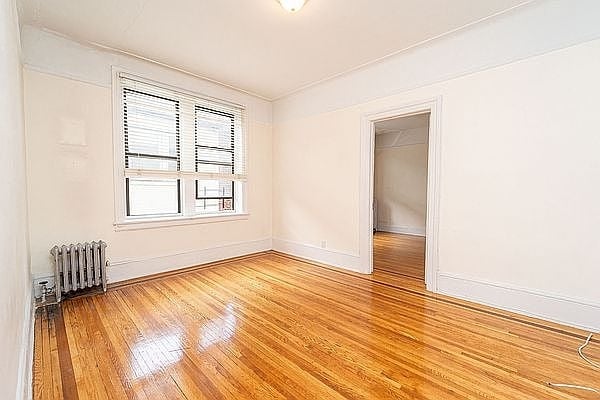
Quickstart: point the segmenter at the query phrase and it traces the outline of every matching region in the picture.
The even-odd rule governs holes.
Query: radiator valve
[[[41,303],[45,303],[46,301],[47,294],[49,294],[49,290],[47,286],[48,282],[49,281],[43,280],[45,281],[40,281],[39,283],[41,290]]]

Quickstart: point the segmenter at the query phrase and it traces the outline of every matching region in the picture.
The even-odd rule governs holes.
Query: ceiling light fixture
[[[303,7],[306,2],[306,0],[279,0],[279,2],[284,9],[289,12],[295,12],[299,10]]]

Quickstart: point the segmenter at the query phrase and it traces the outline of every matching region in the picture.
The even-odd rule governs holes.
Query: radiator
[[[105,292],[107,288],[106,269],[106,258],[105,254],[106,244],[104,241],[93,242],[73,245],[54,246],[50,252],[54,258],[55,274],[55,285],[56,301],[60,302],[62,295],[84,289],[101,286]]]

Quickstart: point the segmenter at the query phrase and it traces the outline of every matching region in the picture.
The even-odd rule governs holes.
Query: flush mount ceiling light
[[[306,0],[278,0],[281,5],[286,11],[291,12],[295,12],[299,10],[303,7],[306,2]]]

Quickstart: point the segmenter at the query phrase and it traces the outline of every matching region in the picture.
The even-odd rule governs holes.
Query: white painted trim
[[[184,268],[246,255],[259,252],[271,250],[272,244],[270,237],[265,239],[235,243],[221,246],[166,255],[141,259],[111,261],[107,271],[107,275],[109,283],[132,279],[164,272],[173,271]]]
[[[374,123],[377,118],[375,115],[365,115],[362,119],[361,127],[360,148],[359,192],[359,246],[360,268],[361,272],[368,274],[372,273],[373,269],[373,227],[374,223],[373,212],[374,186],[374,166],[375,130]]]
[[[488,282],[481,280],[464,277],[447,273],[439,273],[438,282],[438,291],[443,294],[483,304],[529,316],[596,332],[600,331],[600,304],[595,304],[585,300],[572,298],[519,287],[503,283]]]
[[[356,272],[362,273],[360,261],[360,257],[356,255],[340,252],[333,250],[286,240],[273,238],[272,243],[273,250],[320,263],[329,265]]]
[[[426,288],[433,292],[437,291],[437,274],[439,267],[438,253],[439,221],[439,188],[441,172],[441,114],[442,100],[441,97],[405,104],[363,115],[362,120],[361,133],[359,199],[359,242],[360,270],[364,273],[373,273],[373,216],[374,146],[374,126],[375,122],[392,118],[417,114],[426,112],[430,113],[428,148],[427,211],[426,226],[426,235],[425,278]]]
[[[21,337],[23,341],[20,351],[19,362],[18,379],[16,389],[16,399],[32,399],[33,377],[34,338],[35,313],[34,300],[31,289],[25,304],[24,321]]]
[[[377,226],[377,231],[402,234],[408,235],[421,236],[425,236],[426,234],[425,228],[417,227],[405,226],[401,226],[387,225],[379,222]]]
[[[117,223],[114,224],[115,231],[139,230],[148,229],[197,224],[201,224],[242,220],[246,220],[250,217],[248,213],[236,213],[232,214],[202,215],[186,217],[176,217],[149,219],[132,219]]]
[[[134,260],[111,261],[107,272],[110,283],[183,268],[227,259],[263,251],[274,250],[287,254],[326,264],[356,272],[361,272],[359,255],[350,254],[285,240],[269,238],[256,241],[237,243],[229,245],[205,249]],[[47,280],[49,286],[53,286],[54,275],[38,275],[33,277],[34,287],[38,291],[37,283],[42,280]],[[36,296],[40,295],[36,291]]]
[[[113,175],[114,215],[113,220],[115,228],[124,220],[126,214],[125,181],[123,173],[125,169],[125,155],[122,100],[121,95],[121,88],[119,82],[119,73],[124,71],[121,69],[112,65],[111,70],[111,84],[112,114],[113,122],[112,130],[113,152]]]

